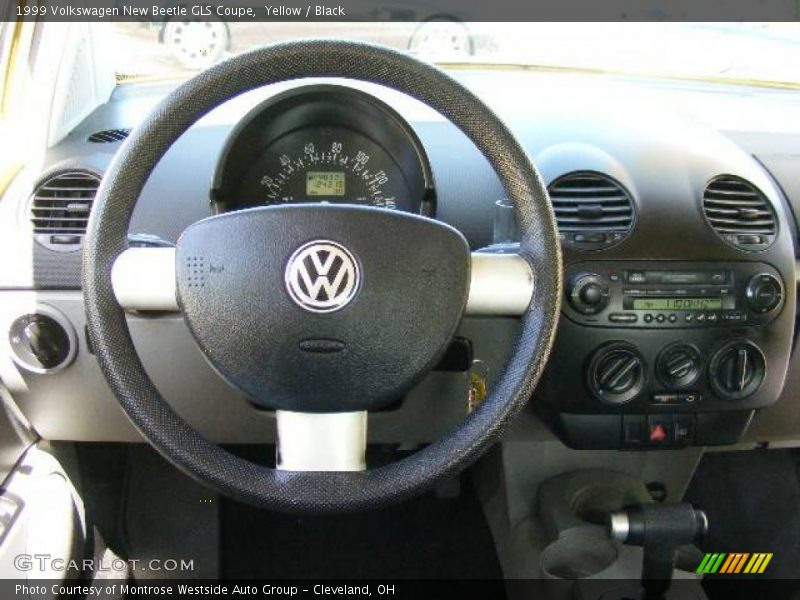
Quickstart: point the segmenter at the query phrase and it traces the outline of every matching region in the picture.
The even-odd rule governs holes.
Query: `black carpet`
[[[223,545],[222,574],[229,578],[297,578],[316,579],[339,578],[469,579],[503,578],[491,535],[477,499],[471,489],[463,488],[458,499],[440,499],[428,496],[393,507],[361,514],[330,517],[295,517],[258,510],[230,501],[224,501],[221,508],[222,541]]]
[[[723,453],[709,453],[704,456],[686,494],[686,500],[694,503],[706,511],[709,518],[709,533],[700,545],[705,552],[760,552],[775,553],[763,576],[756,574],[753,578],[800,579],[800,450],[756,450]]]

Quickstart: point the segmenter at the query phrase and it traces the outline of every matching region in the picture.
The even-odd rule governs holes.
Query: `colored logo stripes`
[[[696,572],[700,574],[737,574],[741,573],[752,574],[762,574],[773,557],[773,553],[706,553]]]

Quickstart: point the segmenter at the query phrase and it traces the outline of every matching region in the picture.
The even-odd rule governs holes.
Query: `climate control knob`
[[[695,347],[685,343],[679,342],[668,345],[660,354],[656,361],[655,371],[659,379],[667,389],[676,388],[684,388],[694,383],[700,373],[702,361],[699,351]]]
[[[615,342],[599,348],[595,353],[590,361],[587,374],[589,387],[596,397],[605,403],[617,405],[626,403],[631,400],[641,392],[645,384],[647,371],[644,359],[637,349],[630,344],[622,342]]]
[[[602,276],[594,273],[582,273],[573,277],[568,288],[568,300],[571,306],[577,311],[585,315],[590,315],[600,313],[608,304],[610,294],[608,284]]]
[[[763,354],[755,344],[746,340],[735,340],[724,345],[714,354],[709,365],[710,383],[716,394],[724,399],[733,400],[743,399],[755,393],[764,380],[766,367]]]
[[[748,282],[746,289],[746,300],[749,307],[753,312],[760,314],[768,313],[778,307],[782,300],[783,294],[783,288],[780,281],[772,275],[768,274],[756,274]]]

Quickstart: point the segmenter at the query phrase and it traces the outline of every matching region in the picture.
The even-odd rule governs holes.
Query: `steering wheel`
[[[359,510],[396,502],[421,492],[468,467],[499,437],[507,425],[529,400],[549,355],[561,306],[561,258],[556,225],[547,193],[531,160],[500,119],[472,93],[438,69],[390,49],[353,42],[303,41],[265,47],[233,58],[203,72],[174,89],[130,135],[106,172],[94,203],[84,249],[83,286],[90,335],[101,370],[125,412],[149,443],[181,470],[224,495],[271,510],[318,513]],[[303,204],[251,209],[207,218],[188,227],[174,248],[127,248],[127,237],[132,211],[149,175],[170,146],[199,118],[229,99],[262,85],[309,77],[340,77],[371,82],[404,92],[435,109],[464,132],[488,159],[516,210],[522,237],[518,255],[472,254],[461,233],[439,221],[380,208]],[[488,397],[456,427],[412,455],[380,468],[365,470],[367,413],[396,400],[436,364],[465,314],[520,315],[519,332],[509,358]],[[201,351],[221,376],[257,404],[277,410],[278,469],[272,469],[246,461],[213,444],[186,423],[161,396],[137,356],[126,322],[125,309],[180,310]]]

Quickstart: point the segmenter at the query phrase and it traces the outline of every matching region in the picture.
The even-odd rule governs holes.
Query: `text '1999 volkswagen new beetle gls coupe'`
[[[3,598],[110,598],[280,596],[557,598],[570,600],[792,598],[800,578],[800,357],[795,347],[800,149],[800,26],[791,22],[486,22],[445,1],[436,9],[412,1],[352,2],[341,14],[283,19],[254,6],[244,15],[192,13],[193,4],[159,3],[131,18],[131,2],[10,3],[0,29],[2,100],[0,183],[0,584]],[[774,2],[777,13],[800,14],[795,2]]]

